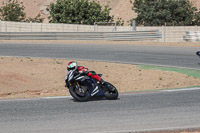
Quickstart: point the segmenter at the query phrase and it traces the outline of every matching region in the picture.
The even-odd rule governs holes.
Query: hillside
[[[110,14],[115,16],[115,19],[119,17],[121,17],[124,21],[126,26],[127,24],[127,20],[128,22],[131,18],[135,18],[136,17],[136,13],[133,12],[132,7],[132,3],[131,5],[130,0],[98,0],[102,6],[103,5],[109,4],[109,5],[112,9]],[[56,2],[56,0],[18,0],[19,2],[23,2],[24,6],[26,7],[25,10],[27,17],[34,17],[39,13],[41,13],[43,18],[45,18],[44,23],[48,23],[48,18],[47,20],[48,12],[46,11],[46,7],[52,2]],[[200,7],[200,1],[198,0],[189,0],[193,2],[193,3],[196,7]],[[8,1],[6,0],[0,0],[0,5],[1,5],[3,1]],[[135,0],[131,0],[133,1]]]
[[[121,17],[124,21],[126,25],[126,23],[127,21],[136,16],[136,15],[132,10],[132,4],[130,4],[129,0],[99,0],[100,4],[105,5],[108,3],[109,3],[109,5],[112,9],[110,14],[115,16],[115,18]],[[19,0],[19,2],[23,2],[23,4],[25,7],[25,11],[27,15],[27,17],[34,17],[39,13],[41,13],[43,18],[45,18],[44,23],[48,23],[48,18],[47,20],[48,12],[46,11],[46,7],[52,2],[56,2],[56,0],[23,0]],[[2,2],[7,0],[0,0],[0,5],[2,5]]]

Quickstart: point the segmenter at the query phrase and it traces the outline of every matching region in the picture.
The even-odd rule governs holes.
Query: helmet
[[[78,62],[72,61],[68,63],[67,69],[68,71],[75,70],[78,68],[77,63]]]

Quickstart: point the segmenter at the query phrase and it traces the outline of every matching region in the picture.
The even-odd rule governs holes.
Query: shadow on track
[[[99,97],[92,97],[89,101],[85,101],[87,102],[100,101],[106,101],[104,100],[108,101],[111,101],[120,100],[120,98],[118,98],[114,100],[109,100],[104,97],[97,96]],[[81,104],[81,102],[77,100],[72,98],[73,99],[69,99],[72,100],[74,102],[80,102]]]

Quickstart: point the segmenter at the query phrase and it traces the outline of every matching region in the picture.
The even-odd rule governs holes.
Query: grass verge
[[[155,66],[149,65],[140,65],[138,66],[142,69],[147,69],[145,70],[149,69],[158,70],[165,71],[169,71],[176,72],[188,75],[189,76],[191,76],[195,78],[200,78],[200,70],[189,69],[181,68],[166,67]]]

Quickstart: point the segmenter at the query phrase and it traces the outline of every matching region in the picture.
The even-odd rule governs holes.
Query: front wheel
[[[76,100],[81,102],[85,102],[90,100],[90,94],[88,90],[88,87],[83,85],[79,85],[78,83],[69,87],[69,91],[72,97]]]
[[[117,99],[119,94],[118,95],[118,91],[115,86],[114,86],[110,83],[106,82],[108,83],[106,83],[108,88],[107,91],[106,90],[104,94],[105,96],[108,100],[113,100]]]

